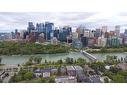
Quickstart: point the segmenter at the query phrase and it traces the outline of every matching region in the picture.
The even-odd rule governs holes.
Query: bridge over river
[[[89,60],[93,62],[97,61],[97,58],[91,54],[83,50],[81,50],[81,52],[85,57],[89,58]]]

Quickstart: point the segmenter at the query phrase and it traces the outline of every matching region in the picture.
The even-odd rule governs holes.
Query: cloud
[[[106,25],[110,27],[112,27],[116,25],[121,25],[122,30],[123,29],[127,28],[127,13],[125,12],[118,13],[116,12],[105,12],[101,13],[97,12],[56,12],[58,13],[52,12],[0,12],[0,30],[6,30],[11,31],[17,28],[18,29],[25,29],[27,28],[27,24],[30,20],[31,21],[35,23],[39,22],[39,23],[47,21],[54,22],[56,26],[60,26],[69,25],[75,28],[82,24],[88,28],[98,28],[102,26],[102,25]]]

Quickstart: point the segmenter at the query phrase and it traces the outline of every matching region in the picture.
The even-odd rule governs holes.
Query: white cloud
[[[54,22],[56,26],[70,25],[71,26],[75,28],[76,27],[82,24],[89,28],[98,28],[103,25],[107,25],[107,26],[111,27],[115,25],[119,25],[124,26],[120,29],[126,28],[127,18],[127,13],[108,12],[98,13],[100,12],[61,12],[63,13],[57,12],[25,12],[19,12],[21,13],[15,12],[1,12],[0,15],[0,30],[9,30],[11,31],[15,29],[15,28],[22,29],[26,29],[27,25],[27,24],[29,21],[33,21],[35,23],[39,22],[39,23],[43,22],[48,21]]]

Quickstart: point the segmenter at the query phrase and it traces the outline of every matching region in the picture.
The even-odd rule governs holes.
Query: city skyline
[[[92,29],[99,28],[104,25],[107,25],[109,30],[114,30],[114,26],[117,25],[121,25],[121,30],[123,33],[125,28],[126,30],[127,26],[127,13],[123,12],[119,13],[114,12],[109,13],[111,12],[98,13],[100,12],[56,12],[58,13],[52,12],[0,12],[0,32],[10,32],[14,30],[15,29],[26,29],[28,22],[40,23],[43,22],[47,21],[55,23],[55,25],[59,27],[59,26],[63,26],[68,25],[72,27],[74,29],[81,25],[85,26],[87,28]]]

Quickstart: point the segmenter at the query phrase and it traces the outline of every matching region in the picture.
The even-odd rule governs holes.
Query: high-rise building
[[[76,32],[72,32],[72,39],[78,39],[78,33]]]
[[[24,30],[20,30],[20,38],[23,39],[24,39],[24,34],[28,31]]]
[[[96,37],[97,38],[102,36],[102,32],[101,29],[96,29],[96,31],[94,33],[94,37]]]
[[[78,34],[78,38],[80,38],[84,36],[84,30],[86,29],[85,26],[81,26],[83,25],[79,26],[76,30],[76,31]]]
[[[124,36],[126,36],[127,38],[127,29],[125,29]]]
[[[33,31],[31,30],[35,30],[35,26],[34,26],[33,22],[28,22],[28,25],[27,30],[29,33]]]
[[[45,23],[45,36],[46,40],[51,40],[51,38],[53,38],[54,25],[54,23],[46,22]]]
[[[58,40],[59,38],[59,29],[57,28],[55,28],[54,33],[54,38],[55,36]]]
[[[89,29],[85,29],[83,33],[84,35],[82,36],[86,37],[90,37],[90,30]]]
[[[102,26],[102,30],[100,31],[102,31],[102,35],[105,36],[105,34],[107,31],[107,26]]]
[[[106,43],[107,39],[103,37],[98,37],[98,43],[97,43],[99,47],[105,47],[106,45]]]
[[[82,48],[82,44],[80,40],[78,39],[73,39],[72,44],[73,47],[76,48]]]
[[[102,33],[108,32],[107,31],[107,26],[102,26]]]
[[[88,37],[81,37],[82,46],[85,47],[89,46],[88,45]]]
[[[118,38],[120,35],[120,25],[116,25],[118,26],[115,26],[115,34]]]
[[[44,23],[37,23],[36,26],[36,31],[39,32],[44,32],[45,30],[45,28]]]
[[[120,44],[120,39],[117,37],[109,37],[107,40],[107,46],[112,47],[118,47]]]
[[[62,42],[67,42],[67,37],[71,35],[72,34],[72,30],[71,27],[67,26],[66,26],[62,28],[60,28],[59,36],[59,40]]]

